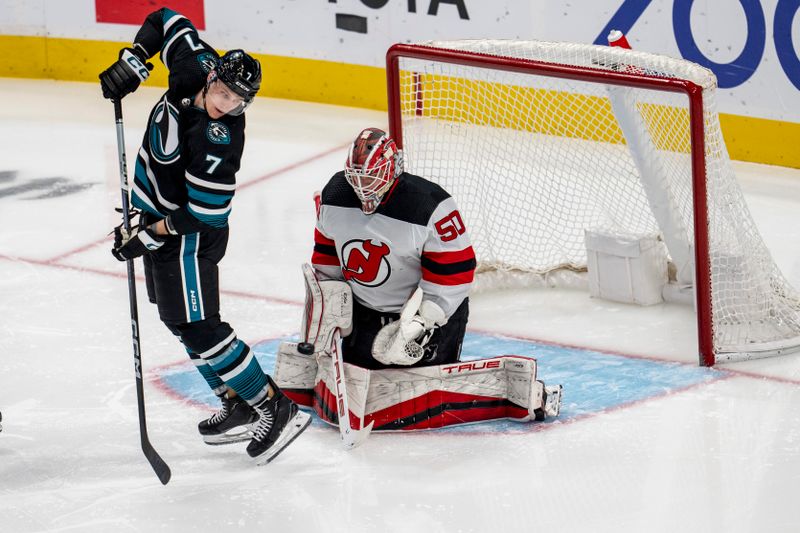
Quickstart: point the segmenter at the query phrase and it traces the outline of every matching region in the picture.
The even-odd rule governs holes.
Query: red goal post
[[[454,41],[393,45],[387,53],[387,81],[390,132],[405,153],[408,170],[443,184],[462,203],[471,190],[460,186],[461,180],[472,186],[485,175],[509,174],[508,182],[524,188],[523,199],[541,195],[551,176],[567,173],[561,168],[539,172],[536,162],[515,174],[515,157],[493,159],[491,142],[501,152],[507,142],[531,142],[530,157],[538,161],[552,158],[551,145],[558,153],[557,161],[585,161],[571,181],[590,181],[594,166],[591,152],[607,144],[619,159],[619,147],[627,144],[631,161],[622,163],[625,175],[659,173],[667,191],[653,192],[650,184],[631,204],[636,218],[652,217],[641,205],[651,206],[657,220],[633,224],[637,229],[654,227],[663,234],[671,256],[686,255],[696,303],[700,365],[712,366],[715,362],[778,354],[797,349],[800,333],[799,306],[781,301],[760,307],[779,306],[786,317],[775,331],[763,326],[775,312],[750,305],[752,299],[732,272],[747,261],[748,241],[711,250],[711,224],[715,244],[734,238],[719,229],[738,214],[720,216],[720,206],[712,206],[720,222],[709,220],[709,182],[736,185],[730,194],[744,212],[748,237],[755,232],[757,253],[767,250],[754,229],[732,174],[719,127],[714,102],[715,80],[711,72],[684,61],[616,48],[528,41]],[[490,258],[499,268],[541,273],[560,268],[583,269],[580,256],[548,265]],[[482,237],[477,215],[468,220],[471,233],[478,233],[476,251],[480,263],[495,252],[482,253],[479,241],[483,238],[496,248],[495,235]],[[464,166],[458,167],[458,158],[471,157],[473,152],[482,152],[487,159],[468,159],[476,174],[463,176]],[[766,283],[756,282],[758,290],[779,280],[783,285],[779,292],[795,295],[780,273],[771,274]],[[550,214],[554,220],[568,220],[576,214],[571,206]],[[658,214],[657,194],[676,204]],[[676,94],[686,103],[675,104],[658,100],[665,94]],[[587,186],[603,193],[608,178]],[[662,131],[673,128],[669,141],[658,138]],[[561,117],[559,123],[548,122],[548,115]],[[455,145],[472,142],[461,153]],[[598,118],[581,120],[599,109]],[[742,266],[742,271],[758,270],[757,266]],[[637,145],[633,137],[649,137]],[[646,113],[665,115],[654,120]],[[486,193],[473,194],[486,202]],[[585,148],[590,155],[574,155]],[[547,109],[536,115],[539,104]],[[710,164],[715,176],[706,175]],[[628,181],[619,190],[631,189]],[[539,227],[525,222],[526,229]],[[509,239],[509,248],[518,245]]]

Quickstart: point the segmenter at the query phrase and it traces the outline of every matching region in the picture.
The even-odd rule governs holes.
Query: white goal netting
[[[666,243],[674,267],[674,285],[696,286],[694,252],[696,242],[708,241],[707,257],[710,269],[710,302],[698,302],[698,312],[708,314],[715,361],[792,351],[800,345],[800,297],[781,275],[755,226],[731,168],[717,116],[715,100],[716,79],[711,71],[683,60],[611,47],[544,42],[483,40],[422,43],[408,48],[422,51],[426,57],[398,57],[399,100],[389,104],[401,120],[394,126],[405,150],[406,170],[442,184],[455,198],[468,225],[481,270],[549,276],[564,270],[581,271],[587,264],[584,230],[593,229],[630,234],[659,234]],[[687,80],[702,88],[702,135],[705,145],[705,183],[708,224],[695,230],[692,128],[687,93],[636,87],[635,79],[655,78]],[[525,68],[525,62],[503,62],[508,57],[544,64],[580,67],[580,76]],[[624,73],[635,82],[627,86],[609,85],[609,73]],[[469,52],[470,61],[445,57],[437,57],[437,50]]]

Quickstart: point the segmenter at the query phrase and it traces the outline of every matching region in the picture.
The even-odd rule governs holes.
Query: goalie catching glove
[[[399,365],[410,366],[420,361],[425,353],[424,347],[428,343],[436,328],[447,323],[447,319],[442,308],[431,300],[423,300],[423,291],[418,287],[402,309],[399,319],[383,327],[377,334],[373,343],[372,354],[375,359],[384,365]]]

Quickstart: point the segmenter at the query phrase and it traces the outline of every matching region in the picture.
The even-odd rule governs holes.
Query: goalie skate
[[[547,418],[554,418],[558,416],[560,412],[563,386],[561,385],[556,385],[552,386],[544,386],[542,404],[542,408],[535,410],[535,420],[540,421],[544,420]]]
[[[562,392],[563,388],[561,384],[553,386],[545,386],[544,405],[544,412],[547,417],[557,417],[560,412],[562,397]]]

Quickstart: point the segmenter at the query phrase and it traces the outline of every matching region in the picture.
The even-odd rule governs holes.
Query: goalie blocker
[[[351,424],[356,430],[374,422],[373,431],[434,429],[449,426],[498,419],[508,419],[521,422],[559,416],[562,386],[546,386],[536,378],[536,359],[512,355],[491,358],[433,366],[370,370],[346,363],[344,372],[349,402]],[[331,365],[326,363],[328,356],[324,351],[310,356],[299,352],[296,343],[282,342],[279,347],[274,376],[276,382],[286,395],[299,404],[313,408],[321,419],[332,424],[338,424],[338,418]]]

